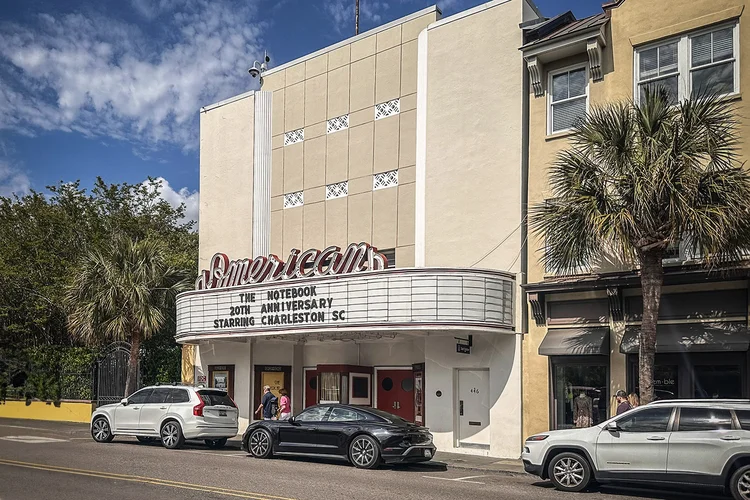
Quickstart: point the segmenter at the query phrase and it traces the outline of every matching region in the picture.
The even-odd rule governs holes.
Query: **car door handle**
[[[722,436],[721,439],[727,441],[735,441],[740,440],[740,437],[736,436],[729,435],[725,436]]]
[[[665,440],[665,437],[661,436],[651,436],[646,438],[648,439],[646,440],[655,441],[661,441]]]
[[[141,408],[139,407],[132,407],[133,410],[138,410]]]
[[[164,410],[168,408],[165,406],[163,406],[158,409]]]

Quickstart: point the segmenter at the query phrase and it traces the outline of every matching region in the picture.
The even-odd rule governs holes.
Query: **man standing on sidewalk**
[[[616,415],[619,415],[631,409],[631,407],[628,401],[626,392],[622,390],[618,390],[616,394],[616,400],[618,404],[617,406]]]
[[[255,413],[257,416],[262,410],[262,415],[264,420],[271,420],[275,418],[275,410],[272,406],[278,406],[277,399],[273,394],[269,385],[264,385],[264,393],[262,398],[261,403]]]

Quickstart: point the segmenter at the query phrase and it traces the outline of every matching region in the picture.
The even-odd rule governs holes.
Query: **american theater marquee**
[[[349,245],[344,251],[337,247],[301,252],[293,250],[285,262],[274,256],[230,261],[224,254],[216,254],[211,261],[210,269],[201,273],[196,283],[196,290],[180,294],[177,300],[177,340],[182,343],[260,336],[301,341],[309,336],[324,339],[351,332],[387,331],[391,332],[448,331],[479,331],[514,332],[514,275],[504,272],[469,269],[431,268],[387,269],[387,259],[372,246],[362,243]]]

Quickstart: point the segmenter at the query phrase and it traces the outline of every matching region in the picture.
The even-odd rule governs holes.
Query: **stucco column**
[[[293,349],[292,380],[292,411],[294,415],[303,409],[303,391],[305,390],[304,379],[304,370],[303,366],[304,358],[304,344],[294,344]]]

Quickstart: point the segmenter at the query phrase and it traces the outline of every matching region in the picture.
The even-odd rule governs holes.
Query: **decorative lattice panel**
[[[284,133],[284,146],[286,146],[300,142],[304,141],[304,129],[299,129]]]
[[[348,192],[348,181],[338,183],[326,185],[326,199],[333,199],[341,197],[347,196]]]
[[[333,118],[327,121],[327,133],[330,134],[342,130],[349,128],[349,115],[348,114]]]
[[[284,208],[291,208],[301,206],[303,205],[303,194],[302,190],[297,192],[289,193],[284,195]]]
[[[398,184],[398,171],[396,170],[375,174],[373,178],[373,188],[374,190],[387,188],[397,186]]]
[[[382,103],[375,105],[375,120],[381,119],[390,116],[400,113],[400,99],[395,99]]]

